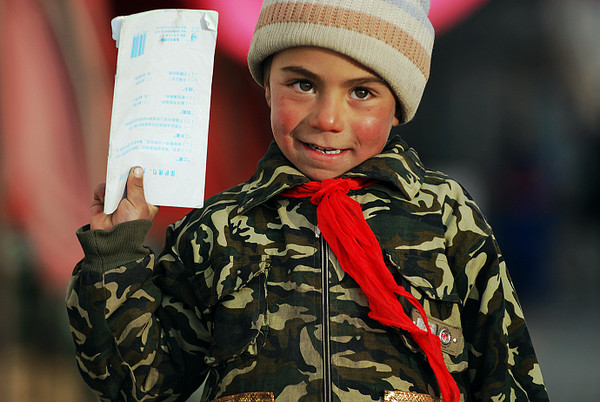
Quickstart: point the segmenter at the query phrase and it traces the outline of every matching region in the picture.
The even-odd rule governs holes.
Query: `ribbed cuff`
[[[82,264],[82,270],[90,270],[98,272],[104,272],[148,256],[151,251],[143,245],[146,236],[152,226],[152,222],[148,220],[138,220],[119,224],[107,231],[103,230],[90,230],[89,224],[77,230],[76,234],[85,254]]]

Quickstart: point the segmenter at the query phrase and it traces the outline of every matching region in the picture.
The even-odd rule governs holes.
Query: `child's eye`
[[[293,87],[301,92],[305,92],[307,93],[314,92],[313,84],[308,81],[298,81],[293,83]]]
[[[363,100],[368,98],[372,95],[371,91],[365,88],[357,88],[352,91],[352,92],[351,96],[356,99],[360,99]]]

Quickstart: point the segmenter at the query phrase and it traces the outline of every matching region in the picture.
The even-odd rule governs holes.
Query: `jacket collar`
[[[400,190],[408,199],[412,199],[420,190],[425,170],[415,150],[411,148],[397,135],[393,134],[382,152],[366,161],[345,174],[341,177],[366,177],[386,182]],[[263,203],[286,189],[309,182],[311,180],[291,164],[278,147],[275,142],[272,142],[264,157],[259,161],[257,170],[253,176],[242,186],[239,210],[240,214],[255,206]]]

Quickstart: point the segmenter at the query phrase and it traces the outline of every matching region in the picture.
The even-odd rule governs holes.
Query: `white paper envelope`
[[[199,207],[203,205],[211,89],[217,31],[218,15],[216,11],[169,9],[150,11],[112,19],[113,38],[117,41],[118,53],[110,134],[104,213],[113,213],[124,195],[128,172],[134,166],[144,167],[144,188],[147,201],[155,205],[186,207]]]

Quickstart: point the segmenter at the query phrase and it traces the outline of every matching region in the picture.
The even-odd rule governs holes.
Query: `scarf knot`
[[[309,197],[312,203],[317,205],[317,214],[318,226],[323,236],[338,259],[343,270],[354,279],[368,298],[370,311],[369,316],[382,324],[407,331],[424,352],[438,382],[443,401],[453,402],[460,400],[460,393],[444,362],[440,341],[430,330],[425,312],[422,306],[414,296],[397,283],[385,263],[380,245],[364,217],[361,205],[347,195],[348,191],[369,186],[376,181],[362,178],[325,179],[321,182],[313,181],[282,192],[283,196],[296,198]],[[407,315],[397,296],[403,297],[418,311],[425,322],[427,331],[421,330]]]
[[[321,201],[324,196],[328,196],[335,192],[339,191],[343,194],[347,194],[351,187],[351,185],[349,181],[341,179],[327,179],[322,181],[319,190],[315,192],[315,194],[311,196],[311,202],[316,205],[319,205]]]
[[[370,179],[356,178],[346,178],[342,179],[338,178],[326,179],[320,182],[316,181],[312,181],[288,190],[282,193],[283,196],[296,198],[309,197],[311,202],[316,205],[320,205],[324,197],[330,198],[334,193],[339,193],[340,196],[344,196],[351,190],[365,187],[373,183],[374,181]]]

